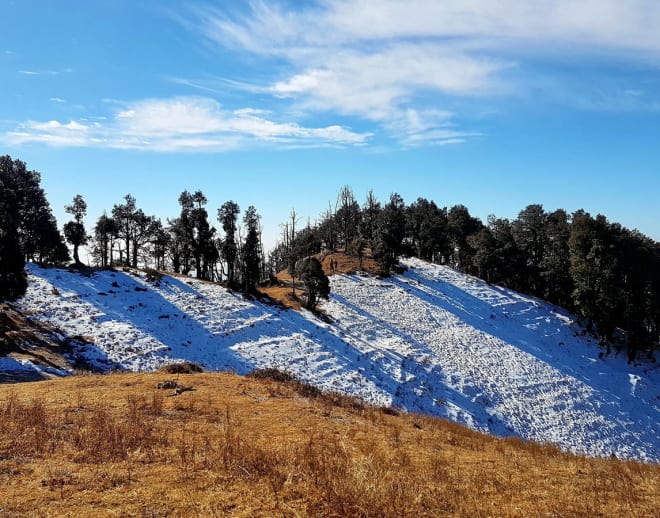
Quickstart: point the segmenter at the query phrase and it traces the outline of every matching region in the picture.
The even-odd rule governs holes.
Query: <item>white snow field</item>
[[[336,275],[331,278],[331,299],[323,305],[331,324],[305,311],[301,313],[251,301],[214,284],[165,275],[159,284],[148,282],[140,272],[102,271],[86,276],[60,269],[45,269],[28,264],[29,289],[18,305],[38,319],[53,323],[69,336],[84,336],[89,343],[74,353],[103,369],[152,370],[166,363],[186,360],[196,362],[211,370],[231,370],[244,374],[256,368],[277,367],[325,390],[341,391],[374,403],[448,418],[500,436],[514,435],[531,440],[553,443],[566,450],[591,455],[660,462],[660,370],[656,364],[628,365],[624,355],[599,358],[600,348],[572,322],[572,316],[559,308],[459,273],[446,267],[406,258],[407,273],[383,280],[359,275]]]

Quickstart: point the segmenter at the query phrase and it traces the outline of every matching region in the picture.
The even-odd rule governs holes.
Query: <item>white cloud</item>
[[[207,134],[222,130],[222,115],[220,111],[220,105],[211,99],[203,98],[179,98],[177,99],[155,100],[140,101],[131,105],[129,109],[123,110],[116,115],[116,119],[127,133],[155,136],[168,135]]]
[[[34,76],[41,75],[45,75],[56,76],[65,73],[70,73],[74,70],[70,68],[66,68],[58,70],[42,70],[40,71],[24,69],[16,71],[20,74]]]
[[[328,0],[294,11],[288,11],[276,2],[263,1],[252,1],[248,15],[234,16],[219,10],[202,11],[203,27],[209,37],[222,44],[229,44],[260,53],[298,53],[305,47],[341,46],[362,41],[386,41],[417,38],[431,39],[468,38],[479,41],[482,48],[500,44],[503,38],[513,47],[520,46],[520,40],[539,45],[551,43],[574,45],[608,47],[613,50],[626,49],[637,52],[660,53],[660,37],[657,28],[660,23],[660,4],[655,0],[505,0],[407,0]]]
[[[596,54],[615,55],[618,59],[639,62],[660,59],[660,2],[653,0],[462,0],[325,0],[292,9],[275,1],[254,0],[246,12],[211,9],[197,11],[198,29],[211,40],[225,47],[250,52],[268,59],[274,57],[288,64],[288,70],[260,90],[252,85],[235,85],[248,91],[265,91],[277,97],[291,99],[295,107],[305,110],[321,110],[378,121],[406,144],[414,128],[400,130],[405,121],[400,114],[411,108],[421,113],[446,107],[448,98],[503,95],[534,87],[524,83],[525,72],[520,70],[529,59],[540,60],[563,55],[585,59]],[[460,137],[447,137],[446,142],[470,138],[469,130]]]
[[[91,123],[86,119],[64,123],[54,120],[44,122],[28,121],[4,135],[4,140],[12,144],[36,142],[56,146],[97,147],[159,151],[178,151],[193,150],[224,151],[261,143],[272,143],[299,144],[307,146],[346,145],[363,145],[369,138],[371,133],[356,133],[345,127],[334,125],[323,127],[305,127],[293,122],[278,122],[266,117],[268,113],[261,110],[247,108],[231,111],[225,110],[213,99],[197,97],[143,100],[123,106],[108,123],[100,118]]]
[[[305,105],[320,109],[337,110],[344,113],[355,114],[374,120],[388,119],[412,98],[418,91],[431,91],[451,95],[477,95],[497,88],[493,75],[498,71],[509,65],[492,60],[447,54],[442,46],[433,44],[417,45],[404,44],[374,52],[355,52],[345,53],[338,57],[328,57],[323,68],[310,69],[295,75],[287,80],[276,82],[269,90],[276,95],[300,98]]]

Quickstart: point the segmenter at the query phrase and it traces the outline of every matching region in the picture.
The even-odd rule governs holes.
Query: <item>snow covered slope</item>
[[[139,274],[103,271],[88,277],[65,270],[29,266],[30,285],[20,307],[59,326],[66,334],[86,336],[90,344],[77,353],[103,368],[150,370],[172,361],[191,360],[213,370],[233,370],[241,374],[260,367],[278,367],[323,389],[343,391],[381,405],[389,405],[445,417],[497,435],[517,435],[527,439],[553,443],[574,452],[660,462],[660,370],[655,365],[631,366],[622,358],[600,358],[596,343],[580,335],[569,314],[529,297],[489,285],[445,267],[410,259],[403,261],[410,269],[403,275],[383,280],[355,275],[333,276],[331,300],[323,306],[333,323],[327,323],[306,312],[288,311],[245,299],[218,286],[189,279],[165,276],[159,284],[149,283]]]

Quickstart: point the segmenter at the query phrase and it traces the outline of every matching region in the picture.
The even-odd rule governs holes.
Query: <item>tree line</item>
[[[321,266],[308,259],[323,251],[342,249],[361,260],[369,252],[386,274],[394,270],[402,253],[448,266],[496,284],[538,297],[577,313],[587,328],[608,347],[625,343],[631,359],[640,353],[651,354],[660,348],[660,244],[639,232],[579,210],[569,215],[563,208],[548,212],[538,203],[525,207],[514,220],[489,216],[486,222],[474,217],[464,205],[442,207],[422,197],[407,205],[398,193],[381,203],[370,190],[361,204],[349,186],[344,186],[315,222],[301,226],[295,210],[283,225],[280,240],[266,258],[261,238],[261,219],[253,205],[241,215],[240,206],[230,199],[217,209],[215,228],[207,209],[208,200],[201,191],[180,193],[178,217],[165,220],[145,214],[131,194],[98,217],[88,234],[84,221],[88,208],[82,196],[77,194],[65,209],[73,218],[64,225],[62,237],[40,184],[40,173],[28,170],[23,162],[0,156],[0,301],[19,298],[26,288],[24,262],[61,263],[70,260],[65,240],[73,247],[74,262],[79,263],[78,248],[87,244],[94,266],[107,267],[124,265],[150,267],[225,283],[233,288],[254,292],[259,282],[286,268],[294,279],[303,280],[313,296],[327,296],[327,285],[317,273]]]
[[[96,266],[109,267],[121,265],[150,267],[160,270],[166,270],[210,281],[223,281],[231,287],[253,293],[259,281],[264,277],[265,265],[261,233],[261,219],[254,206],[249,206],[240,220],[240,207],[233,201],[227,201],[217,211],[217,219],[224,233],[222,237],[211,222],[207,208],[208,200],[201,190],[191,193],[186,190],[179,195],[180,214],[164,223],[157,216],[147,216],[137,205],[136,199],[130,193],[125,196],[122,203],[115,204],[110,213],[104,212],[95,223],[89,241],[91,257]]]
[[[102,267],[124,266],[156,268],[212,281],[224,281],[233,288],[254,292],[259,281],[267,276],[261,234],[261,219],[254,206],[248,207],[240,220],[240,207],[234,201],[227,201],[217,210],[217,219],[224,233],[222,239],[208,217],[206,196],[200,191],[193,192],[183,191],[179,197],[180,214],[164,224],[160,218],[145,214],[131,194],[98,217],[89,233],[86,228],[87,205],[82,195],[76,195],[65,210],[73,219],[64,224],[62,236],[40,183],[40,173],[28,170],[24,162],[3,155],[0,159],[0,300],[15,300],[24,294],[27,285],[24,267],[28,261],[50,264],[63,264],[71,259],[65,240],[72,246],[74,264],[80,266],[79,247],[87,244],[93,266]]]
[[[514,220],[489,216],[485,222],[471,215],[466,206],[441,207],[431,200],[419,198],[407,206],[399,194],[393,193],[385,203],[379,202],[370,190],[361,205],[347,185],[339,191],[336,201],[323,211],[317,222],[296,230],[296,213],[283,227],[282,237],[269,256],[275,270],[293,267],[299,259],[327,249],[342,249],[360,259],[369,250],[386,275],[393,270],[400,255],[408,255],[448,266],[495,284],[543,299],[577,314],[589,332],[598,337],[609,353],[611,345],[620,348],[626,345],[630,360],[642,353],[651,355],[660,348],[660,244],[639,232],[608,221],[604,215],[593,216],[581,209],[571,214],[560,208],[549,213],[539,204],[527,205]]]

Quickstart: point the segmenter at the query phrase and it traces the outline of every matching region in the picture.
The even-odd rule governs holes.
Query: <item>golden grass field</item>
[[[553,447],[485,436],[444,420],[366,406],[346,397],[324,394],[296,381],[275,381],[272,373],[260,379],[224,373],[176,374],[160,372],[151,374],[86,375],[33,383],[0,385],[0,516],[142,516],[146,517],[185,516],[391,516],[540,517],[657,516],[660,505],[660,466],[606,459],[598,460],[562,453]],[[171,379],[196,390],[173,395],[173,389],[157,389],[157,384]]]

